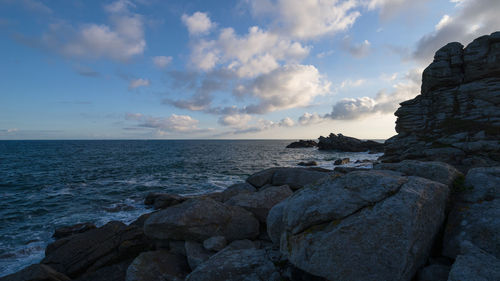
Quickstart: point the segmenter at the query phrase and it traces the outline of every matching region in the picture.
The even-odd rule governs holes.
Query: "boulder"
[[[173,194],[163,193],[149,193],[146,197],[144,203],[147,205],[153,205],[154,209],[163,209],[180,203],[186,200],[186,199],[181,196]]]
[[[454,259],[459,253],[459,246],[465,241],[469,241],[484,250],[500,259],[500,195],[499,191],[500,177],[500,167],[471,168],[466,176],[464,185],[456,191],[454,206],[448,217],[448,221],[445,230],[443,241],[443,255]]]
[[[247,182],[257,188],[261,188],[268,184],[277,186],[288,185],[292,190],[296,190],[308,184],[314,183],[328,176],[333,171],[316,167],[308,168],[295,168],[281,167],[279,168],[271,168],[255,173],[247,178]]]
[[[348,158],[344,158],[340,159],[341,158],[337,159],[334,161],[334,165],[344,165],[349,163],[350,161],[350,159]]]
[[[251,249],[245,249],[243,250],[228,250],[221,251],[213,256],[207,261],[199,266],[190,274],[186,278],[187,281],[211,281],[215,280],[222,281],[258,281],[262,280],[271,281],[280,281],[280,275],[272,262],[268,258],[265,250]]]
[[[221,193],[222,202],[225,202],[234,196],[244,193],[252,193],[257,191],[255,187],[250,184],[246,182],[242,183],[240,183],[234,184],[228,187],[223,191]]]
[[[297,192],[283,203],[275,207],[283,209],[281,218],[271,210],[268,219],[268,233],[276,239],[274,227],[283,228],[280,238],[280,251],[297,267],[311,274],[333,280],[411,280],[417,271],[426,263],[435,239],[445,218],[445,207],[449,193],[448,186],[419,177],[406,177],[399,173],[391,171],[373,171],[353,172],[337,178],[325,180],[319,185],[307,187]]]
[[[415,281],[447,281],[448,279],[449,272],[451,267],[446,265],[440,264],[431,264],[419,270],[416,276]]]
[[[496,257],[493,256],[478,248],[470,242],[464,242],[461,246],[461,254],[457,256],[455,262],[452,267],[448,277],[448,281],[495,281],[500,280],[500,260]]]
[[[74,280],[75,281],[121,281],[125,280],[127,268],[128,268],[132,261],[132,258],[121,262],[106,266],[100,268],[95,271],[86,273]]]
[[[275,205],[293,194],[292,190],[286,185],[281,186],[271,186],[254,193],[249,193],[236,195],[226,202],[226,204],[231,205],[238,206],[243,208],[253,213],[257,218],[261,222],[265,223],[269,210]]]
[[[341,134],[334,135],[336,134],[331,133],[327,138],[322,136],[319,138],[318,149],[321,150],[332,150],[346,152],[363,152],[367,151],[374,152],[383,152],[384,147],[383,143],[372,141],[364,141],[351,137],[345,136]]]
[[[451,186],[458,177],[463,176],[457,169],[450,165],[446,163],[440,162],[432,162],[434,161],[425,162],[413,160],[405,160],[399,163],[380,163],[374,165],[373,169],[380,170],[389,170],[398,171],[407,175],[416,176],[425,178]]]
[[[58,239],[69,236],[74,235],[72,234],[82,233],[92,229],[96,228],[95,224],[88,222],[84,223],[81,223],[70,226],[63,227],[56,229],[53,235],[53,238]]]
[[[185,243],[186,255],[189,266],[192,270],[193,270],[201,264],[210,258],[215,252],[208,251],[208,250],[204,248],[202,244],[197,242],[191,241],[186,241]]]
[[[203,242],[203,247],[207,250],[216,252],[222,250],[227,245],[227,241],[224,236],[213,236],[215,237],[211,237],[204,241]]]
[[[259,232],[259,223],[253,214],[240,207],[234,206],[229,206],[208,198],[194,198],[155,213],[148,218],[144,225],[145,235],[153,239],[162,240],[189,240],[201,242],[213,236],[223,236],[230,241],[239,239],[254,238],[258,236]]]
[[[297,142],[293,142],[286,146],[286,148],[306,148],[315,147],[318,145],[316,141],[310,140],[300,140]]]
[[[143,252],[131,263],[126,272],[126,281],[154,281],[158,280],[173,281],[182,281],[190,271],[185,257],[183,256],[176,255],[164,250],[156,250],[158,251]]]
[[[40,262],[49,266],[60,272],[65,274],[72,278],[76,277],[86,272],[92,272],[102,267],[135,257],[141,252],[149,248],[149,245],[141,228],[133,226],[128,226],[120,222],[112,221],[101,227],[60,239],[53,243],[48,245],[45,252],[45,258]]]
[[[69,277],[61,273],[56,271],[50,267],[46,265],[40,264],[33,264],[17,272],[0,278],[1,281],[72,281]]]

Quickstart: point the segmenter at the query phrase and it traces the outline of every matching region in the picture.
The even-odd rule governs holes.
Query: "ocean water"
[[[94,222],[98,227],[114,219],[129,223],[142,214],[152,210],[143,205],[144,196],[150,192],[166,192],[184,195],[221,191],[233,183],[244,180],[248,175],[266,168],[280,166],[297,166],[297,162],[315,160],[322,167],[332,169],[334,160],[340,157],[348,157],[353,161],[366,159],[375,160],[382,154],[324,152],[313,148],[285,149],[290,140],[116,140],[110,141],[0,141],[0,277],[9,274],[43,259],[45,246],[53,241],[51,237],[57,227],[83,222]]]

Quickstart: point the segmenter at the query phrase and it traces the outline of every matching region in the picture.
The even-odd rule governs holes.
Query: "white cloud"
[[[164,68],[169,64],[171,63],[172,59],[172,57],[170,56],[156,56],[152,58],[152,60],[155,66],[159,68]]]
[[[345,89],[343,88],[348,88],[357,87],[361,86],[366,83],[366,80],[362,79],[353,80],[349,79],[342,81],[340,85],[340,88]]]
[[[287,118],[282,119],[279,124],[279,126],[284,127],[292,127],[296,124],[295,123],[290,117],[285,117]]]
[[[140,87],[146,87],[150,85],[150,80],[141,78],[137,78],[139,79],[131,79],[128,86],[129,90],[134,89]]]
[[[299,117],[298,122],[301,125],[305,126],[319,123],[325,121],[325,118],[316,113],[310,113],[306,112],[301,116]]]
[[[353,45],[352,40],[349,36],[345,36],[342,42],[342,47],[346,50],[353,56],[357,58],[361,58],[366,56],[370,53],[371,49],[371,44],[368,40],[364,40],[364,41],[358,44],[354,44]]]
[[[196,12],[190,16],[185,14],[182,15],[181,19],[183,23],[187,26],[189,34],[192,35],[199,35],[208,33],[215,25],[210,19],[206,13],[198,12]]]
[[[147,116],[140,113],[126,113],[125,119],[139,122],[137,126],[145,128],[157,129],[160,134],[175,132],[184,132],[188,133],[193,132],[198,132],[207,131],[198,128],[199,121],[187,115],[182,115],[172,114],[168,117],[157,117]]]
[[[489,34],[498,30],[500,23],[500,18],[497,13],[500,9],[500,1],[496,0],[464,0],[459,1],[454,15],[444,16],[436,26],[436,30],[423,36],[418,42],[416,49],[413,54],[413,57],[422,63],[427,65],[431,62],[434,54],[438,49],[450,42],[461,42],[465,44],[482,35]]]
[[[301,65],[295,64],[293,65],[286,65],[275,70],[267,74],[262,75],[245,85],[241,85],[235,89],[235,93],[241,96],[248,95],[259,100],[259,104],[250,105],[246,107],[246,112],[261,114],[274,111],[298,107],[304,107],[309,105],[315,97],[330,92],[330,83],[324,79],[313,65]]]
[[[230,133],[235,134],[255,133],[273,129],[281,127],[286,127],[284,128],[296,126],[295,125],[295,123],[291,118],[287,117],[278,122],[270,121],[271,120],[260,119],[254,124],[249,126],[235,127],[233,127],[238,129]]]
[[[134,6],[131,2],[124,0],[119,0],[104,7],[109,16],[110,25],[102,24],[90,23],[75,27],[63,22],[54,23],[49,25],[49,29],[42,37],[42,43],[47,47],[70,57],[97,58],[108,58],[119,61],[128,61],[133,57],[141,54],[145,51],[146,43],[144,36],[144,26],[142,16],[129,11],[129,8]]]
[[[253,118],[250,115],[246,114],[231,114],[233,115],[228,115],[222,116],[219,118],[218,123],[224,126],[239,127],[239,128],[244,127],[248,124],[247,123]]]
[[[387,20],[392,18],[400,14],[404,11],[413,11],[419,6],[430,0],[417,0],[419,1],[411,0],[366,0],[365,4],[369,10],[379,9],[379,15],[383,20]]]
[[[340,1],[338,0],[311,0],[307,1],[299,0],[289,0],[261,1],[249,1],[253,14],[258,16],[265,15],[269,15],[275,19],[274,24],[280,29],[282,34],[286,34],[299,39],[312,39],[329,34],[334,34],[347,29],[354,24],[356,20],[360,15],[359,11],[353,10],[359,6],[359,1],[355,0]]]

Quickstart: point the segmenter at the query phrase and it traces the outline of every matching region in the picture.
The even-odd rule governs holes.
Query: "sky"
[[[466,45],[477,37],[500,30],[500,0],[261,0],[204,1],[120,0],[115,1],[51,0],[0,0],[0,139],[315,139],[333,132],[364,139],[386,139],[396,134],[394,113],[401,102],[419,95],[422,70],[432,62],[434,52],[449,42],[457,41]]]

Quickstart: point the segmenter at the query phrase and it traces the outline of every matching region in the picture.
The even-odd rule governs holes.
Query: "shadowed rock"
[[[300,140],[297,142],[293,142],[290,144],[285,147],[287,148],[306,148],[315,147],[318,145],[316,141],[310,140]]]
[[[72,281],[69,277],[61,273],[56,271],[48,266],[41,264],[34,264],[23,269],[15,273],[0,278],[1,281]]]
[[[183,256],[176,255],[164,250],[160,250],[156,251],[153,251],[141,253],[130,265],[127,270],[125,281],[154,281],[158,280],[173,281],[182,281],[189,272],[189,268],[185,257]]]
[[[345,136],[341,134],[334,135],[336,134],[331,133],[327,138],[322,136],[319,138],[318,149],[323,150],[332,150],[346,152],[363,152],[367,151],[374,152],[383,152],[384,144],[373,141],[364,141],[351,137]]]

